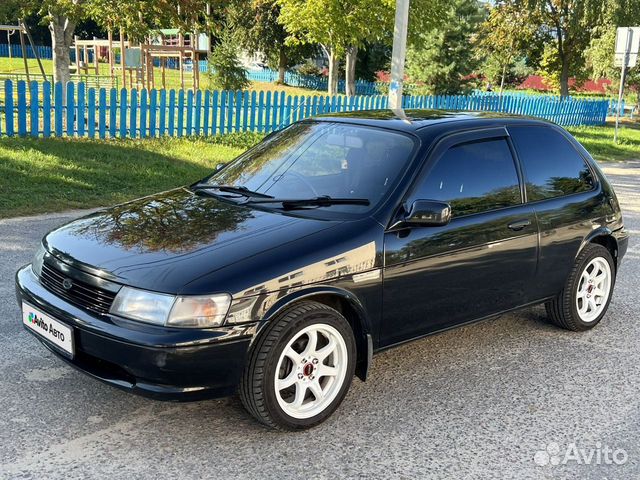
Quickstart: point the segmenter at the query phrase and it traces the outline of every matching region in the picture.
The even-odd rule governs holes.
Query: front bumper
[[[70,358],[61,353],[55,346],[24,327],[60,358],[93,377],[114,386],[137,394],[164,400],[194,400],[227,396],[235,392],[243,371],[251,338],[255,333],[256,325],[245,325],[241,327],[223,327],[204,330],[167,328],[141,324],[106,315],[91,314],[61,299],[42,286],[28,264],[16,273],[16,295],[20,306],[23,300],[74,329],[75,357]]]

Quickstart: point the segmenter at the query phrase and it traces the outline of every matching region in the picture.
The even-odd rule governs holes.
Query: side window
[[[595,184],[593,177],[583,158],[563,135],[554,129],[544,126],[517,126],[508,128],[520,159],[523,165],[524,173],[527,179],[526,186],[528,200],[533,201],[542,200],[591,190]]]
[[[521,200],[519,181],[513,157],[505,139],[493,139],[462,144],[452,147],[441,156],[414,193],[415,198],[445,201],[451,204],[453,217],[488,211],[519,204]]]

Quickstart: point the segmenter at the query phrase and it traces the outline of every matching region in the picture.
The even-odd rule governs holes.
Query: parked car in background
[[[273,134],[232,162],[192,185],[153,195],[91,214],[47,233],[32,263],[17,272],[16,286],[25,328],[59,357],[92,376],[125,390],[157,398],[180,400],[216,397],[238,392],[246,409],[263,424],[285,430],[312,427],[329,417],[343,400],[355,375],[366,380],[375,353],[413,339],[531,305],[545,303],[550,322],[573,331],[591,330],[604,317],[612,296],[616,274],[629,243],[618,202],[610,184],[585,149],[562,128],[540,120],[491,114],[414,111],[399,117],[389,111],[354,112],[305,120]]]

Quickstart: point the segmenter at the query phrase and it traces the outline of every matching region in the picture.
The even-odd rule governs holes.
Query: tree
[[[640,24],[640,0],[634,0],[622,3],[610,1],[605,16],[605,21],[594,30],[590,45],[585,53],[586,65],[590,74],[595,78],[609,78],[619,85],[621,72],[621,68],[614,65],[615,42],[617,26],[634,26]],[[627,71],[626,83],[635,87],[638,107],[640,107],[640,64]]]
[[[602,22],[604,9],[602,0],[518,0],[517,5],[523,8],[527,8],[529,13],[534,14],[539,20],[539,27],[549,33],[549,39],[552,44],[546,45],[543,61],[542,72],[545,76],[555,79],[560,86],[560,92],[562,96],[569,96],[569,80],[570,76],[581,77],[584,71],[584,59],[583,52],[589,46],[592,30]]]
[[[456,94],[465,88],[475,67],[475,62],[472,51],[469,47],[472,37],[484,14],[479,2],[475,0],[452,0],[447,10],[441,17],[438,26],[420,34],[415,42],[409,48],[407,54],[407,74],[411,81],[424,86],[419,89],[436,94]]]
[[[237,42],[231,32],[225,32],[221,37],[220,42],[209,56],[209,74],[210,88],[228,90],[244,90],[249,84],[246,71],[240,63],[238,56],[239,54]]]
[[[374,41],[390,30],[395,4],[394,0],[276,0],[281,10],[279,20],[289,33],[288,42],[293,43],[315,43],[320,44],[329,60],[329,83],[328,90],[330,95],[337,94],[339,61],[346,57],[346,95],[355,95],[355,66],[357,58],[357,49],[363,46],[365,41]]]
[[[481,24],[476,37],[475,48],[477,60],[484,60],[485,67],[495,75],[497,69],[500,84],[500,94],[502,94],[508,72],[514,67],[515,62],[523,57],[537,31],[535,19],[531,13],[526,10],[519,8],[511,1],[507,0],[496,4],[491,8],[487,19]]]
[[[274,65],[278,71],[278,83],[284,84],[286,70],[301,61],[306,54],[310,54],[314,48],[304,45],[293,45],[286,42],[288,34],[283,25],[278,21],[280,14],[280,8],[275,0],[253,0],[249,2],[242,0],[234,0],[228,12],[228,21],[238,41],[243,48],[254,54],[260,53],[265,54],[269,63]]]

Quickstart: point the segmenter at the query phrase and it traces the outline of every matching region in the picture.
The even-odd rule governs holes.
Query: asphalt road
[[[13,290],[14,270],[29,261],[39,239],[49,229],[76,216],[81,212],[0,221],[0,478],[308,478],[548,478],[640,478],[640,301],[640,161],[606,168],[623,204],[626,224],[633,237],[620,273],[608,316],[594,330],[584,333],[566,332],[544,323],[544,310],[538,307],[420,340],[375,357],[372,374],[366,384],[356,379],[345,401],[329,422],[303,433],[277,433],[263,429],[244,412],[237,398],[186,404],[161,403],[127,394],[82,375],[56,358],[23,330]]]

